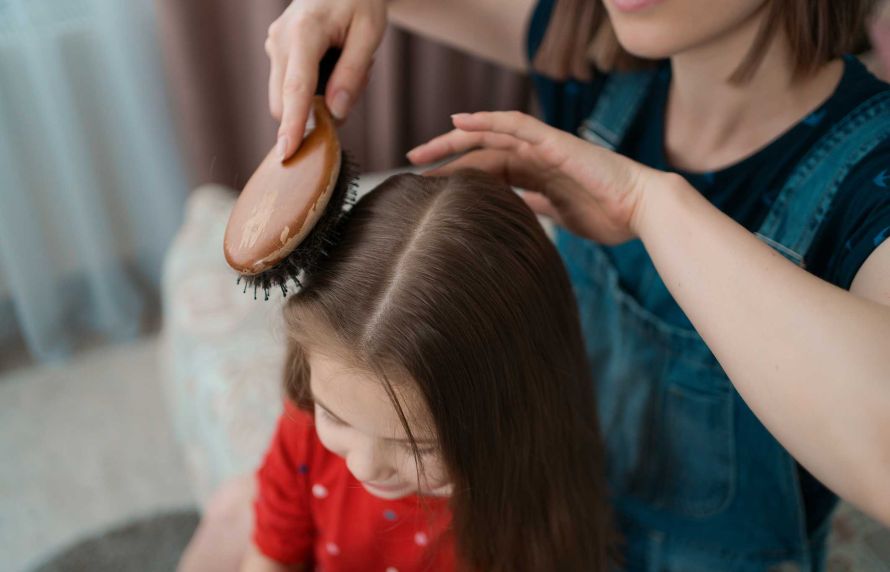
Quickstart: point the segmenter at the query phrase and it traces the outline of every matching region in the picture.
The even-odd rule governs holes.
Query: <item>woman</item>
[[[715,5],[704,0],[540,1],[531,20],[528,49],[547,125],[517,112],[454,116],[455,130],[410,152],[412,162],[427,163],[454,153],[475,149],[440,172],[472,165],[528,190],[525,199],[536,211],[553,217],[569,232],[559,232],[558,245],[571,271],[597,383],[610,479],[630,569],[701,570],[759,570],[787,565],[820,570],[834,492],[890,525],[890,413],[890,291],[890,216],[887,88],[844,53],[854,50],[870,2],[732,0]],[[354,99],[382,30],[383,2],[294,3],[271,30],[268,48],[273,62],[270,94],[273,113],[281,112],[284,156],[299,139],[303,91],[312,86],[311,65],[329,44],[344,45],[343,57],[327,87],[333,109]],[[617,70],[640,61],[664,62],[632,79]],[[440,10],[473,10],[468,2],[441,3]],[[519,40],[519,31],[489,36]],[[444,17],[425,19],[431,30]],[[392,10],[411,11],[408,1]]]

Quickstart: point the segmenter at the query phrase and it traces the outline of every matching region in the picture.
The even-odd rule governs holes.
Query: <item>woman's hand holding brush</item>
[[[342,51],[325,90],[325,101],[335,118],[342,120],[364,87],[375,51],[382,39],[387,22],[386,13],[386,0],[295,0],[270,27],[265,47],[271,62],[269,93],[269,104],[272,115],[281,122],[278,134],[277,153],[282,161],[295,152],[302,140],[312,98],[318,83],[319,63],[329,48],[340,47]]]

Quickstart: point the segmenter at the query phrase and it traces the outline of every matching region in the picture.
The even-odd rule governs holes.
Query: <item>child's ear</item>
[[[303,347],[292,339],[288,344],[284,365],[284,373],[283,378],[285,395],[301,409],[311,411],[314,405],[311,398],[310,383],[310,369],[306,353]]]

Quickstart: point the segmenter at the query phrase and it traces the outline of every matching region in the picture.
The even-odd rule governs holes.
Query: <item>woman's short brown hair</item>
[[[794,71],[796,77],[805,76],[825,63],[846,53],[857,53],[867,49],[866,20],[875,4],[875,0],[771,0],[766,8],[769,12],[745,59],[733,73],[731,79],[736,82],[744,82],[754,74],[765,56],[769,41],[779,30],[784,30],[794,54]],[[645,67],[652,63],[628,53],[621,47],[613,30],[602,0],[556,0],[548,27],[533,61],[533,68],[544,75],[561,80],[570,77],[585,80],[591,78],[591,68],[604,72]]]

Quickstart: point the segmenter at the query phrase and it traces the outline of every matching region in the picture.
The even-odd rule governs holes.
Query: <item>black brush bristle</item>
[[[268,300],[272,288],[279,288],[285,297],[289,292],[288,282],[294,282],[296,292],[303,287],[303,279],[314,271],[324,258],[332,245],[336,244],[345,216],[356,200],[356,193],[358,170],[352,159],[345,151],[341,151],[341,167],[334,189],[325,210],[311,231],[291,253],[272,268],[255,275],[240,275],[236,283],[245,282],[244,293],[252,287],[255,300],[258,291],[264,292],[264,299]]]

